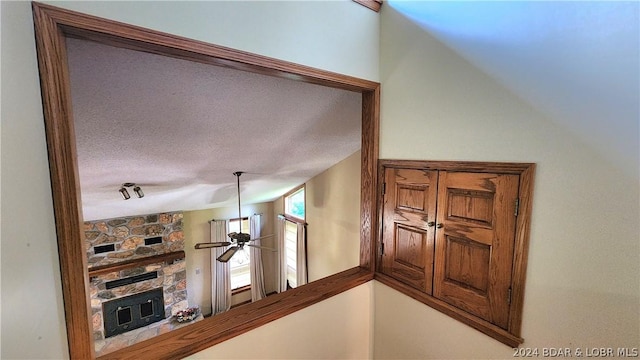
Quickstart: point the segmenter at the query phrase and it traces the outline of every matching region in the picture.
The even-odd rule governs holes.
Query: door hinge
[[[519,213],[519,199],[516,199],[515,202],[515,208],[514,215],[517,217]]]
[[[512,289],[510,286],[508,290],[507,301],[509,305],[510,305],[512,301]]]
[[[382,195],[385,195],[386,193],[386,183],[383,183],[382,186]]]

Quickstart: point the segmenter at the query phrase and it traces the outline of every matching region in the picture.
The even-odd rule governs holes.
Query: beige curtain
[[[212,294],[212,312],[214,315],[229,310],[231,305],[230,265],[216,260],[228,247],[211,248],[211,274],[212,284],[211,288]],[[226,220],[210,220],[211,238],[211,242],[222,242],[227,241],[227,231]]]
[[[263,263],[261,253],[262,252],[259,248],[249,247],[250,261],[250,267],[251,289],[252,301],[256,301],[266,297],[265,291]],[[261,240],[257,238],[261,237],[261,215],[257,214],[250,217],[250,233],[252,239],[258,239],[251,242],[252,245],[261,246]]]
[[[306,233],[306,228],[305,224],[301,223],[297,223],[297,243],[296,252],[297,256],[296,261],[296,277],[297,287],[305,284],[308,282],[307,265]]]
[[[279,271],[278,282],[278,291],[282,292],[287,290],[287,268],[286,257],[285,230],[285,220],[284,216],[278,216],[277,225],[277,236],[278,256],[279,260],[278,262],[279,266],[278,273]]]
[[[290,287],[297,287],[308,283],[307,262],[306,235],[306,224],[287,220],[283,215],[278,216],[278,233],[279,267],[279,292],[287,291],[288,279]],[[292,254],[286,253],[289,248]],[[295,264],[287,263],[294,260]]]

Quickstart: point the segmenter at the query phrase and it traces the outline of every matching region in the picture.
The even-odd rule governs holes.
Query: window
[[[297,264],[297,224],[290,221],[285,221],[285,242],[286,264],[286,276],[289,287],[293,288],[297,287],[297,270],[296,272]]]
[[[286,279],[288,288],[294,288],[306,283],[306,274],[305,270],[298,267],[306,267],[306,258],[298,258],[301,257],[306,257],[306,254],[300,252],[305,248],[298,242],[306,240],[299,240],[298,227],[298,223],[304,223],[305,215],[305,189],[304,185],[299,188],[295,189],[284,197],[285,213],[286,219],[284,229],[285,234],[284,239],[286,270]],[[304,272],[299,274],[301,270]]]
[[[295,190],[290,194],[285,196],[285,214],[304,220],[305,218],[305,190],[304,186]]]
[[[250,265],[249,248],[243,248],[234,255],[229,262],[231,275],[231,288],[232,290],[247,286],[250,286],[251,282],[250,277]],[[243,218],[241,219],[231,219],[228,223],[228,232],[238,232],[250,233],[249,228],[249,222],[248,218]]]

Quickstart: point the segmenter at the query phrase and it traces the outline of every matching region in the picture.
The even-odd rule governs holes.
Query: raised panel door
[[[437,197],[437,171],[431,171],[407,169],[397,169],[387,168],[385,172],[386,191],[384,197],[382,272],[431,295],[432,289],[434,242],[434,227],[436,214],[435,210]]]
[[[511,285],[511,272],[513,261],[513,251],[516,220],[515,207],[518,196],[519,176],[503,174],[440,171],[438,182],[437,226],[435,245],[435,259],[433,296],[501,327],[508,328],[509,306],[509,289]]]

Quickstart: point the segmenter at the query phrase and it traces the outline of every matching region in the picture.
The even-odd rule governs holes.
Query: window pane
[[[305,192],[304,188],[302,188],[290,195],[285,198],[285,213],[296,217],[301,219],[305,219]]]
[[[294,288],[297,287],[297,269],[296,271],[297,263],[297,225],[294,223],[289,221],[285,221],[285,244],[286,266],[287,281],[290,287]]]
[[[231,288],[235,289],[246,286],[250,284],[249,248],[245,247],[244,248],[235,253],[229,262],[231,274]],[[240,223],[239,219],[234,219],[228,221],[228,232],[241,232]],[[242,220],[242,232],[249,233],[249,220],[246,218]]]
[[[233,266],[233,257],[230,261],[231,265],[231,286],[232,290],[249,285],[250,285],[250,269],[248,261],[246,264]],[[239,252],[234,255],[234,259],[237,255],[238,257]]]
[[[240,225],[240,221],[237,219],[233,219],[228,221],[228,232],[235,232],[240,233],[241,231]],[[242,232],[245,233],[250,233],[249,224],[249,220],[246,218],[242,220]]]

